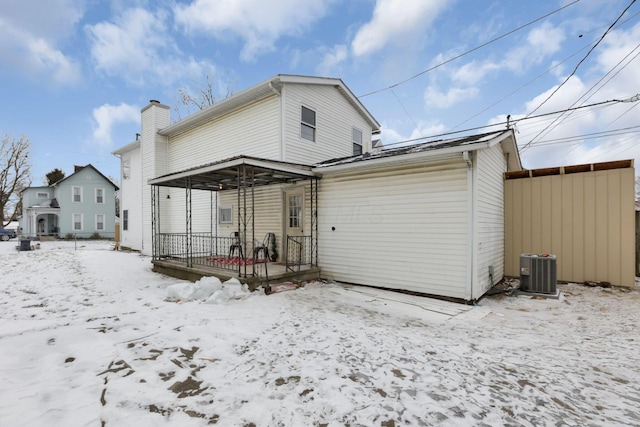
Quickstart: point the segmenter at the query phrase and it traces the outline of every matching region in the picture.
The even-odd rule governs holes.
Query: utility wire
[[[486,42],[472,49],[455,56],[443,62],[429,68],[411,77],[390,86],[358,96],[358,98],[362,98],[388,90],[389,90],[408,82],[426,73],[434,70],[438,68],[476,51],[512,34],[531,25],[579,2],[581,0],[574,0],[574,1],[564,6],[538,18],[510,31]]]
[[[507,121],[499,122],[493,124],[480,126],[457,131],[453,131],[444,133],[436,134],[424,137],[409,139],[388,144],[384,144],[386,148],[397,145],[420,141],[422,140],[457,134],[463,133],[476,130],[491,128],[498,126],[504,126],[508,124],[516,124],[522,121],[534,119],[553,115],[563,113],[567,111],[579,110],[603,105],[630,102],[636,102],[640,101],[640,93],[631,97],[620,100],[616,99],[598,102],[596,103],[569,108],[564,110],[545,113],[534,116],[528,116],[518,119],[513,119],[508,122]]]
[[[614,70],[630,57],[636,50],[640,49],[640,43],[604,75],[570,106],[571,107],[577,104],[580,99],[584,98],[583,103],[587,101],[603,88],[608,83],[632,62],[636,58],[640,55],[640,51],[633,56],[627,63],[614,72]],[[533,138],[529,142],[528,147],[538,143],[540,141],[533,141],[536,139],[542,137],[543,134],[547,134],[557,127],[569,117],[574,112],[568,112],[562,114],[549,124]],[[584,97],[591,92],[593,92],[585,98]],[[602,84],[606,77],[608,79]],[[601,86],[596,88],[599,84]]]
[[[618,17],[608,28],[582,59],[578,63],[570,74],[560,85],[556,87],[550,95],[537,107],[527,114],[526,118],[527,117],[534,113],[550,100],[567,82],[577,71],[580,66],[595,49],[602,41],[604,38],[612,29],[627,11],[637,0],[632,0],[631,2]],[[547,129],[545,128],[535,137],[522,147],[525,149],[537,138]]]

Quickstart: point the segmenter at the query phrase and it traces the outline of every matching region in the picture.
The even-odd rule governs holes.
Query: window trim
[[[105,204],[105,195],[106,193],[105,188],[101,188],[99,187],[94,189],[94,193],[95,199],[94,199],[96,204]],[[98,191],[101,191],[102,193],[102,202],[98,201]]]
[[[300,112],[300,139],[311,142],[317,142],[317,112],[316,110],[305,105],[301,105]],[[313,114],[314,124],[310,123],[303,120],[303,115],[304,109],[311,111]],[[306,138],[302,130],[305,127],[313,130],[312,131],[313,139]]]
[[[122,212],[123,217],[122,220],[122,226],[123,231],[127,231],[128,230],[128,226],[129,218],[128,219],[129,210],[127,209],[123,209]]]
[[[364,151],[363,137],[364,133],[361,129],[354,127],[352,127],[352,151],[354,156],[357,155],[362,155]],[[359,132],[360,136],[360,142],[356,141],[355,134],[355,132]],[[359,153],[356,153],[356,149],[354,148],[359,145]]]
[[[104,214],[95,214],[95,230],[98,231],[105,231],[106,227],[106,215]],[[102,228],[99,228],[98,226],[99,222],[97,218],[102,217]]]
[[[233,205],[222,205],[218,207],[218,223],[221,224],[233,224]],[[231,219],[225,219],[223,220],[222,210],[229,210],[229,218]]]
[[[75,231],[83,231],[84,229],[84,215],[81,213],[73,213],[72,216],[72,230]],[[80,229],[76,228],[76,216],[79,216],[80,222],[79,220],[80,225]]]
[[[72,201],[74,203],[82,203],[83,201],[83,190],[82,186],[73,186],[71,187]],[[75,190],[78,189],[79,191],[79,201],[76,201],[75,198]]]

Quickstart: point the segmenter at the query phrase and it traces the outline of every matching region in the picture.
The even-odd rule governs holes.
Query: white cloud
[[[566,38],[564,32],[561,28],[552,26],[550,23],[544,23],[529,32],[525,44],[517,47],[508,51],[501,64],[505,68],[518,72],[540,63],[551,55],[559,51]]]
[[[391,42],[406,42],[407,37],[423,32],[451,1],[447,0],[434,0],[426,1],[404,0],[377,0],[371,21],[362,26],[357,33],[352,43],[352,50],[355,56],[362,56],[372,53],[381,49]]]
[[[80,68],[76,60],[66,55],[58,46],[73,33],[75,26],[83,16],[84,10],[84,3],[76,0],[52,0],[47,2],[40,2],[36,5],[29,1],[17,2],[12,3],[10,7],[4,6],[0,20],[0,63],[7,69],[11,69],[21,73],[25,73],[44,82],[66,85],[75,83],[80,79],[81,73]],[[37,14],[33,11],[37,6]]]
[[[197,61],[192,58],[185,58],[169,34],[167,26],[167,14],[160,10],[153,13],[140,7],[123,11],[113,22],[102,22],[86,28],[92,42],[91,53],[97,68],[109,76],[118,76],[130,84],[137,85],[145,84],[150,79],[165,85],[190,77],[199,78],[206,74],[215,74],[215,67],[207,61]]]
[[[244,44],[239,57],[245,61],[251,61],[258,55],[275,49],[274,44],[281,36],[299,34],[326,14],[328,6],[335,0],[318,0],[302,4],[297,0],[196,0],[188,5],[176,5],[175,10],[175,17],[177,22],[185,27],[188,32],[207,33],[221,39],[232,37],[238,37],[244,40]]]
[[[142,83],[142,74],[151,67],[162,63],[158,51],[173,43],[165,35],[166,28],[165,21],[166,17],[161,12],[155,15],[148,11],[140,8],[126,10],[116,22],[104,22],[91,26],[87,26],[87,30],[92,40],[91,54],[99,69],[103,70],[108,75],[122,75],[129,80]]]
[[[336,69],[347,59],[348,55],[348,50],[347,46],[343,45],[337,45],[327,52],[325,52],[322,60],[317,68],[317,74],[324,76],[331,76],[336,74]]]
[[[112,137],[112,133],[114,129],[118,124],[129,123],[140,123],[140,108],[136,106],[122,103],[117,106],[105,104],[93,110],[93,117],[95,124],[93,134],[93,142],[99,146],[108,147],[113,146]]]
[[[480,90],[476,87],[468,87],[464,88],[458,87],[453,87],[445,92],[439,91],[435,86],[431,85],[426,88],[424,96],[425,104],[429,107],[444,109],[452,106],[462,101],[469,100],[476,97]]]

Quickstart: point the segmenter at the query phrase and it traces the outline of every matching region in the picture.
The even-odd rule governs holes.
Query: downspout
[[[467,234],[467,267],[466,278],[468,289],[467,298],[468,302],[472,300],[473,290],[473,273],[474,265],[473,261],[474,229],[473,225],[474,221],[473,200],[473,167],[472,154],[468,151],[463,151],[463,158],[467,165]]]

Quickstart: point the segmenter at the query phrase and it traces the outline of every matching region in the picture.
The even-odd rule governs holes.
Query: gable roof
[[[158,131],[161,136],[174,136],[192,129],[203,123],[270,95],[274,93],[278,94],[284,84],[299,84],[329,86],[335,87],[347,100],[367,121],[375,132],[380,130],[380,125],[365,107],[344,83],[342,79],[282,74],[278,74],[253,86],[239,92],[231,96]]]
[[[50,185],[50,187],[54,187],[59,185],[61,183],[88,168],[92,170],[109,183],[113,186],[115,190],[119,190],[119,187],[92,165],[88,163],[88,165],[81,167],[76,167],[76,171],[70,175]]]
[[[509,170],[521,170],[522,167],[513,130],[509,129],[499,131],[443,140],[437,140],[390,149],[384,149],[378,152],[366,153],[360,155],[333,159],[314,164],[315,170],[322,172],[329,170],[355,168],[362,166],[372,166],[382,163],[396,163],[404,160],[411,161],[418,158],[424,158],[463,152],[468,151],[474,151],[490,147],[501,142],[504,151],[510,155],[509,164]]]

